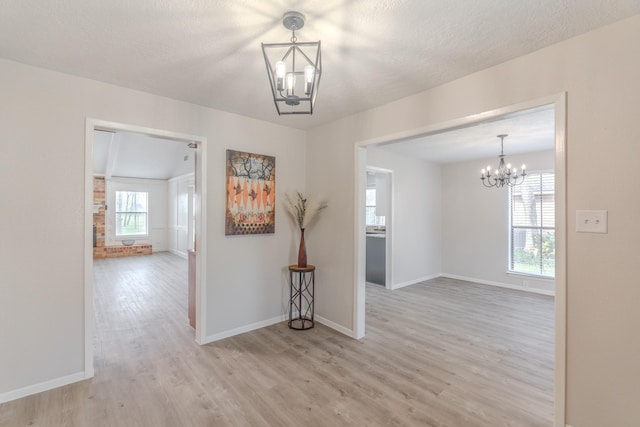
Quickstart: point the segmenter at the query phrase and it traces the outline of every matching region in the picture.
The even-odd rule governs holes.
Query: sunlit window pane
[[[510,271],[519,273],[550,277],[555,277],[555,210],[554,173],[530,173],[521,185],[510,188],[510,219],[511,223],[510,232]]]
[[[376,216],[376,188],[370,188],[366,190],[366,197],[365,206],[366,214],[366,226],[379,226],[377,227],[385,226],[385,216]]]
[[[148,192],[122,191],[116,191],[115,210],[115,232],[116,236],[148,235]]]

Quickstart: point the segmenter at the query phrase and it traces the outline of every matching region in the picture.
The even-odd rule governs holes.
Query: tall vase
[[[301,236],[298,254],[298,260],[297,267],[302,268],[306,268],[307,266],[307,255],[304,237],[304,233],[305,229],[303,227],[301,230]]]

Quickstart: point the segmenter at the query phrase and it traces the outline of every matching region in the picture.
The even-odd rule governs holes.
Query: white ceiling
[[[164,180],[189,173],[195,170],[195,151],[187,146],[187,142],[170,140],[152,137],[147,135],[127,132],[118,132],[94,131],[93,155],[93,174],[104,175],[108,178],[115,177],[126,177],[156,179]]]
[[[555,141],[554,117],[555,111],[553,105],[543,107],[512,113],[493,121],[488,121],[462,128],[412,139],[380,145],[379,148],[407,156],[419,158],[437,163],[449,163],[496,157],[500,154],[500,139],[496,136],[503,133],[508,135],[504,140],[504,155],[527,153],[554,149]]]
[[[306,129],[419,92],[627,17],[640,13],[640,2],[636,0],[429,0],[260,0],[64,0],[48,1],[4,0],[0,17],[0,57],[140,90],[302,129]],[[271,97],[260,42],[287,42],[291,34],[281,26],[281,15],[291,9],[307,14],[307,24],[298,34],[298,41],[322,40],[323,73],[314,116],[277,117]]]
[[[408,157],[419,158],[436,163],[449,163],[497,157],[501,146],[497,134],[509,134],[505,141],[505,155],[510,155],[554,149],[554,109],[552,104],[543,107],[512,113],[492,121],[488,121],[462,128],[421,137],[381,144],[377,148],[397,153]],[[94,131],[94,173],[108,176],[159,179],[167,179],[195,171],[194,151],[184,142],[162,139],[138,133]]]

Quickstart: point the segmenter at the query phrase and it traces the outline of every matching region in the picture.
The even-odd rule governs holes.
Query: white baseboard
[[[84,380],[91,377],[86,375],[85,372],[79,372],[67,376],[31,385],[15,390],[3,393],[0,393],[0,404],[49,390]]]
[[[419,283],[425,281],[437,278],[438,277],[443,276],[439,273],[433,275],[427,276],[396,284],[392,284],[390,289],[394,290]]]
[[[354,331],[327,319],[321,316],[314,315],[315,319],[314,320],[330,328],[335,330],[340,333],[353,338],[355,337]]]
[[[251,331],[265,327],[288,320],[288,313],[276,317],[263,321],[262,321],[225,331],[205,337],[204,341],[200,343],[202,345]],[[350,329],[317,315],[314,316],[314,320],[349,337],[354,337],[354,332]]]
[[[551,296],[556,296],[554,291],[516,285],[497,282],[474,278],[443,273],[439,276],[441,277],[473,282],[481,284],[511,289],[533,293]]]
[[[174,249],[168,249],[168,253],[169,252],[173,254],[181,257],[185,259],[188,259],[188,254],[183,252],[178,251]]]
[[[225,331],[204,337],[206,338],[199,344],[203,345],[226,338],[248,332],[265,327],[284,321],[288,319],[288,314],[282,314],[282,315],[269,319],[251,324],[239,327],[226,331]]]

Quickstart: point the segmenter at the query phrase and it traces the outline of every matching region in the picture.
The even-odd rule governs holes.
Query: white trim
[[[509,186],[508,191],[508,211],[509,215],[508,228],[509,239],[508,240],[508,251],[507,268],[505,274],[515,276],[528,277],[532,279],[554,281],[556,277],[545,276],[541,274],[529,273],[521,271],[511,270],[511,267],[514,263],[514,256],[513,237],[514,233],[513,218],[513,195],[514,187]],[[542,188],[542,174],[554,174],[554,188],[555,186],[555,169],[535,169],[527,171],[527,176],[538,175],[540,178],[540,183]],[[534,192],[534,194],[547,195],[553,195],[554,201],[554,210],[555,208],[555,192],[544,192],[541,187],[541,192]],[[536,230],[553,230],[555,234],[555,223],[553,228],[540,226],[536,227],[530,227]]]
[[[564,92],[560,94],[548,96],[511,105],[484,112],[429,125],[398,132],[382,136],[367,139],[356,142],[356,146],[363,147],[370,145],[389,143],[426,136],[434,134],[466,127],[486,120],[499,118],[508,114],[552,104],[559,102],[559,96],[564,97]]]
[[[24,397],[43,392],[87,379],[85,372],[79,372],[70,375],[42,382],[0,394],[0,404],[19,399]]]
[[[198,187],[196,207],[196,232],[199,237],[196,259],[196,342],[201,343],[206,333],[206,264],[201,261],[206,258],[206,204],[201,201],[206,200],[207,154],[207,139],[204,137],[95,119],[87,117],[85,124],[85,236],[84,259],[84,331],[84,341],[85,364],[82,379],[94,377],[93,354],[93,238],[92,232],[93,214],[93,137],[94,129],[139,133],[177,141],[197,143],[196,180]]]
[[[195,335],[197,343],[201,344],[205,341],[207,320],[207,240],[207,205],[206,201],[207,195],[207,170],[208,158],[207,154],[208,146],[206,137],[197,141],[196,156],[195,193],[194,191],[195,209],[195,236],[199,237],[196,241],[196,321]]]
[[[187,188],[192,189],[195,185],[195,172],[190,172],[183,174],[169,179],[166,181],[170,184],[176,184],[185,183],[187,184]],[[183,252],[173,248],[168,248],[165,250],[184,259],[188,259],[188,251],[193,249],[191,246],[188,250]],[[188,235],[189,225],[187,226],[169,225],[167,228],[169,234],[175,234],[179,230],[186,230]],[[191,196],[195,198],[195,193]]]
[[[313,320],[336,331],[347,336],[357,339],[355,335],[353,330],[345,327],[327,319],[321,316],[315,315]]]
[[[555,277],[552,277],[532,274],[507,270],[505,273],[506,275],[524,278],[529,278],[529,279],[552,283],[555,281]]]
[[[93,239],[93,207],[94,193],[93,160],[93,137],[95,125],[91,119],[87,119],[85,125],[85,192],[84,251],[84,364],[84,379],[94,377],[93,347]]]
[[[432,275],[426,276],[420,278],[414,279],[396,284],[392,284],[390,288],[390,289],[395,290],[408,286],[414,285],[421,282],[434,279],[442,276],[440,275],[442,274],[436,274]]]
[[[234,336],[273,325],[284,321],[288,321],[289,317],[288,313],[272,318],[236,328],[207,336],[201,344],[206,344]],[[321,316],[315,315],[313,320],[347,336],[355,338],[353,330],[344,327]]]
[[[211,335],[204,338],[204,340],[199,344],[207,344],[216,341],[231,337],[237,335],[266,327],[278,323],[285,321],[288,321],[288,313],[272,318],[243,326]]]
[[[152,226],[157,213],[151,208],[154,198],[159,194],[154,192],[166,193],[167,184],[167,180],[115,176],[105,180],[105,205],[113,207],[105,211],[105,246],[116,246],[120,244],[122,240],[131,239],[135,240],[137,244],[152,245],[154,238],[158,235],[163,235],[167,227]],[[116,217],[118,213],[116,207],[117,192],[126,192],[147,193],[147,228],[146,233],[127,235],[118,235]],[[165,247],[153,247],[153,252],[164,251]]]
[[[566,422],[566,361],[567,291],[567,208],[566,181],[566,115],[567,93],[563,92],[555,96],[555,164],[556,232],[555,309],[555,376],[554,380],[555,426],[563,426]]]
[[[366,149],[356,144],[354,148],[354,167],[355,175],[354,190],[356,193],[354,197],[356,205],[354,209],[354,249],[355,253],[353,258],[354,262],[353,269],[354,273],[353,302],[353,315],[352,320],[353,338],[358,339],[365,337],[365,293],[366,285],[365,281],[366,277],[366,235],[365,206],[366,170]]]
[[[196,180],[195,179],[195,173],[193,172],[188,172],[188,173],[167,179],[168,182],[181,181],[185,181],[189,182],[192,179]]]
[[[388,214],[386,219],[385,234],[385,289],[394,289],[393,285],[393,244],[394,216],[394,199],[395,189],[394,170],[366,165],[366,171],[372,171],[389,175],[389,192],[387,206],[388,204]]]
[[[490,119],[495,119],[511,113],[551,104],[555,106],[555,163],[556,185],[556,257],[555,304],[555,378],[554,382],[555,426],[564,426],[566,416],[566,247],[566,226],[567,222],[566,205],[566,91],[556,94],[464,117],[355,142],[354,200],[356,204],[354,211],[355,220],[354,227],[354,276],[353,283],[354,291],[353,312],[354,330],[359,333],[357,338],[364,336],[365,318],[365,308],[364,257],[365,242],[360,240],[358,234],[364,222],[360,205],[364,204],[360,196],[363,186],[361,175],[366,167],[366,146],[387,143],[432,134],[464,127]]]
[[[522,286],[518,285],[510,284],[499,282],[491,281],[475,278],[450,274],[443,273],[439,276],[441,277],[472,282],[485,285],[516,290],[532,293],[551,296],[556,296],[554,291]]]
[[[181,252],[171,248],[166,250],[164,250],[171,253],[184,259],[188,259],[188,253]]]

